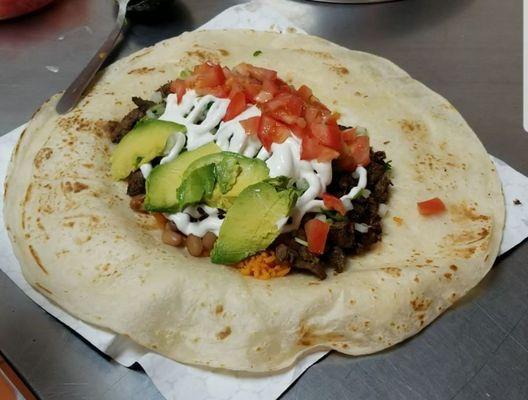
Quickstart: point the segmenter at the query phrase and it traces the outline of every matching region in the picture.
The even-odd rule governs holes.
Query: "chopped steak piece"
[[[344,218],[339,216],[339,220],[329,220],[330,228],[327,240],[325,253],[319,257],[309,252],[307,248],[297,242],[295,238],[306,240],[306,236],[303,228],[308,219],[314,218],[315,214],[311,213],[305,215],[299,229],[293,232],[280,235],[274,243],[275,252],[278,259],[283,262],[287,262],[295,269],[301,269],[312,273],[321,279],[326,278],[325,267],[333,268],[338,272],[342,272],[345,266],[347,255],[355,255],[363,253],[370,249],[372,245],[381,240],[382,227],[381,218],[378,213],[380,203],[384,203],[388,200],[389,190],[391,184],[385,159],[385,153],[381,151],[375,152],[370,151],[371,163],[366,167],[367,173],[367,189],[371,192],[367,198],[360,196],[353,200],[353,209],[347,212]],[[358,179],[354,178],[351,173],[341,169],[335,162],[332,166],[333,178],[326,191],[339,197],[347,193],[358,184]],[[368,231],[363,233],[355,229],[355,223],[368,225]]]
[[[149,100],[145,100],[139,97],[134,96],[133,98],[132,96],[132,100],[137,107],[142,111],[146,113],[147,110],[151,107],[155,105],[155,103],[154,102]]]
[[[171,93],[170,88],[170,82],[168,82],[156,90],[161,93],[162,97],[165,98]]]
[[[110,134],[111,141],[114,143],[119,143],[122,138],[131,130],[138,120],[144,117],[148,109],[156,103],[146,100],[144,100],[138,97],[133,97],[132,100],[136,105],[137,107],[126,114],[123,118],[117,125]]]
[[[302,260],[296,260],[294,264],[293,265],[294,268],[300,270],[305,270],[311,273],[321,280],[324,280],[327,276],[324,267],[320,265],[321,264]]]
[[[353,249],[356,244],[354,232],[353,225],[351,230],[350,225],[347,221],[338,221],[332,223],[330,229],[328,238],[328,242],[340,247],[345,250]]]
[[[134,196],[146,193],[145,188],[145,180],[140,169],[136,171],[131,173],[127,179],[128,184],[127,191],[127,195]]]
[[[327,260],[326,260],[328,265],[333,268],[336,272],[343,272],[346,261],[344,252],[343,251],[340,247],[336,246],[335,245],[329,253],[328,252]]]

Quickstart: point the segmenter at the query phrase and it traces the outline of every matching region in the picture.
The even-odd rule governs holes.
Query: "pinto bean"
[[[169,223],[167,223],[163,231],[162,235],[162,239],[163,243],[173,246],[178,247],[182,245],[184,241],[184,238],[182,234],[171,229]]]
[[[214,233],[210,232],[207,232],[202,239],[202,243],[205,250],[210,250],[213,248],[214,244],[217,239],[217,237]]]
[[[199,257],[201,254],[203,249],[203,245],[202,240],[201,238],[192,234],[191,234],[187,236],[186,242],[186,246],[189,253],[190,254],[195,257]]]
[[[142,212],[142,213],[146,212],[143,206],[145,195],[141,194],[142,195],[138,195],[131,197],[130,202],[129,204],[131,209],[137,212]]]

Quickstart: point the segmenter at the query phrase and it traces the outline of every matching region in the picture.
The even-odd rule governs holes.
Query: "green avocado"
[[[249,158],[236,153],[226,151],[209,155],[196,160],[190,164],[184,174],[183,180],[196,169],[208,164],[214,164],[217,184],[210,198],[205,199],[206,204],[212,207],[220,208],[226,210],[230,208],[237,197],[248,186],[267,179],[269,175],[269,170],[264,161],[257,159]]]
[[[120,180],[126,178],[130,173],[134,171],[141,165],[149,162],[156,157],[162,155],[165,151],[167,142],[173,133],[178,132],[185,132],[185,127],[176,123],[151,119],[138,122],[134,128],[124,136],[111,155],[111,171],[112,177],[116,180]]]
[[[178,212],[190,205],[201,202],[205,199],[210,198],[214,190],[216,181],[215,166],[214,164],[207,164],[192,171],[182,182],[177,191],[178,207],[177,205]]]
[[[207,155],[220,152],[221,150],[213,141],[194,150],[185,152],[181,154],[173,160],[169,162],[155,167],[151,172],[146,181],[146,195],[144,203],[145,208],[149,211],[170,212],[176,211],[178,203],[177,191],[183,180],[184,173],[192,162]]]
[[[234,264],[268,247],[280,233],[279,222],[284,218],[289,216],[291,209],[297,201],[298,193],[295,189],[286,187],[286,181],[274,180],[266,180],[245,188],[235,200],[232,206],[227,212],[211,254],[212,263],[223,264]]]

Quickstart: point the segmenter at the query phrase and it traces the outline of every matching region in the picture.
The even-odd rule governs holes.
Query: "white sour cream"
[[[230,101],[229,99],[223,99],[210,95],[198,97],[194,90],[188,90],[184,95],[180,104],[178,104],[177,94],[169,94],[166,100],[166,105],[165,112],[161,115],[159,119],[178,123],[185,126],[187,130],[187,150],[193,150],[214,140],[214,132],[212,132],[220,123],[226,112]]]
[[[147,179],[151,172],[153,168],[151,164],[149,163],[145,163],[140,166],[140,170],[145,180],[146,179]]]
[[[160,164],[164,164],[173,160],[177,157],[184,147],[186,140],[186,136],[180,132],[175,132],[171,137],[167,146],[170,150],[166,153],[168,154],[160,160]]]
[[[332,177],[331,162],[322,163],[315,161],[311,161],[301,160],[300,155],[301,142],[296,136],[291,136],[282,143],[272,143],[271,154],[266,161],[266,163],[270,171],[270,177],[285,176],[292,177],[299,186],[304,183],[308,183],[308,188],[299,198],[291,213],[292,223],[283,226],[282,231],[287,232],[298,228],[302,218],[306,213],[311,211],[320,210],[323,206],[322,200],[316,200],[316,198],[321,196],[325,191],[327,185],[331,182]]]
[[[365,168],[359,165],[354,172],[353,175],[354,178],[358,179],[358,185],[351,189],[349,193],[345,195],[340,198],[344,205],[346,210],[349,211],[353,209],[352,200],[359,196],[362,190],[366,188],[367,182],[367,172]]]
[[[218,237],[223,220],[218,217],[218,209],[206,206],[205,204],[200,206],[206,212],[207,217],[201,221],[191,222],[191,217],[198,218],[200,215],[197,210],[198,206],[190,206],[186,208],[182,212],[171,214],[165,214],[165,216],[175,224],[180,231],[186,235],[192,234],[199,237],[203,237],[208,232],[212,232]]]
[[[244,129],[239,122],[250,118],[260,116],[261,112],[257,106],[253,105],[243,112],[234,118],[226,122],[221,122],[214,139],[217,145],[224,151],[229,151],[238,153],[250,158],[254,158],[262,147],[262,145],[256,137],[246,134]]]

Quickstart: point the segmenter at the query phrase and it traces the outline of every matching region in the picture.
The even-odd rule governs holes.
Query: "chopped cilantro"
[[[325,209],[323,207],[320,212],[326,216],[329,219],[337,222],[345,220],[345,217],[343,216],[339,213],[337,211]]]
[[[184,79],[190,76],[191,74],[192,76],[192,71],[188,69],[187,69],[180,71],[180,78],[183,79]]]
[[[389,161],[384,162],[384,165],[385,171],[389,171],[392,170],[392,160],[387,160]]]
[[[254,52],[253,55],[255,57],[256,57],[262,54],[262,51],[260,50],[258,50]]]

